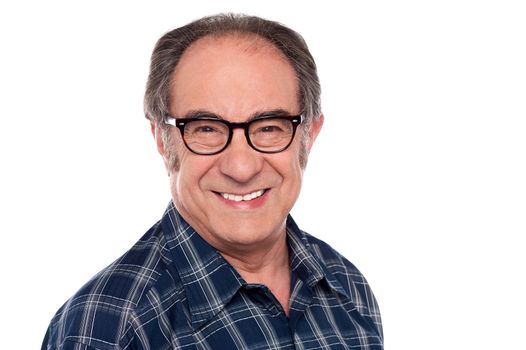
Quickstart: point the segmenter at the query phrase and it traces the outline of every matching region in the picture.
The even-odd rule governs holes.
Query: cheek
[[[289,189],[292,187],[301,187],[301,184],[303,172],[302,158],[304,157],[302,154],[302,149],[299,142],[291,145],[290,149],[282,153],[278,159],[276,159],[275,168],[280,174],[284,182],[288,184]]]
[[[200,195],[203,180],[210,172],[214,165],[215,161],[212,156],[203,156],[195,155],[187,151],[179,153],[179,159],[180,167],[178,171],[173,173],[172,178],[173,176],[172,183],[173,189],[180,196],[187,196],[180,199],[187,200],[192,197]]]
[[[163,140],[164,144],[169,146],[165,146],[165,163],[167,167],[170,174],[176,173],[180,170],[181,166],[181,158],[185,156],[185,152],[187,151],[180,135],[175,132],[173,129],[172,132],[166,134]]]
[[[204,202],[200,185],[200,180],[202,176],[202,172],[198,165],[188,162],[184,156],[178,160],[180,160],[181,168],[177,171],[172,173],[170,179],[170,183],[172,198],[177,209],[186,218],[194,217]]]

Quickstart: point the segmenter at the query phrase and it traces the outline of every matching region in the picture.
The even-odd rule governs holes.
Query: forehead
[[[200,39],[194,43],[185,51],[174,72],[172,79],[170,108],[173,115],[181,115],[193,110],[207,110],[226,117],[231,116],[250,115],[256,111],[274,109],[283,109],[298,113],[298,84],[293,67],[279,50],[266,40],[254,35],[248,36],[230,35],[217,38],[211,36]]]

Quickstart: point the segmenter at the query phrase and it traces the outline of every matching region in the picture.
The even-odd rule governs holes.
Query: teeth
[[[237,202],[244,201],[249,201],[256,198],[261,196],[264,192],[264,190],[260,190],[244,195],[237,195],[226,193],[222,193],[221,195],[226,199]]]

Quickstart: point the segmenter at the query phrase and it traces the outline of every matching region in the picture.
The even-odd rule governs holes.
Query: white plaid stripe
[[[118,260],[96,276],[62,307],[51,322],[42,349],[53,350],[118,350],[216,349],[383,349],[383,339],[380,316],[377,303],[366,281],[354,266],[324,243],[300,231],[290,217],[287,224],[287,231],[292,270],[295,277],[295,283],[291,288],[289,320],[266,288],[246,284],[235,270],[184,221],[171,204],[162,219],[140,241]]]

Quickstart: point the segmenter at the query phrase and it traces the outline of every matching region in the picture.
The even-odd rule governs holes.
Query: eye
[[[196,132],[201,133],[209,133],[218,131],[209,125],[201,125],[203,126],[199,126],[193,130]]]
[[[270,118],[268,119],[262,119],[257,121],[252,125],[252,129],[251,133],[255,134],[268,135],[276,135],[286,133],[291,129],[291,124],[288,120],[284,119],[276,118]]]
[[[187,124],[185,131],[188,135],[199,136],[209,136],[217,134],[221,134],[228,133],[228,128],[222,123],[217,121],[211,120],[193,120]]]
[[[276,132],[281,132],[282,130],[279,126],[275,125],[265,125],[267,126],[263,126],[258,129],[257,132],[269,133]]]

